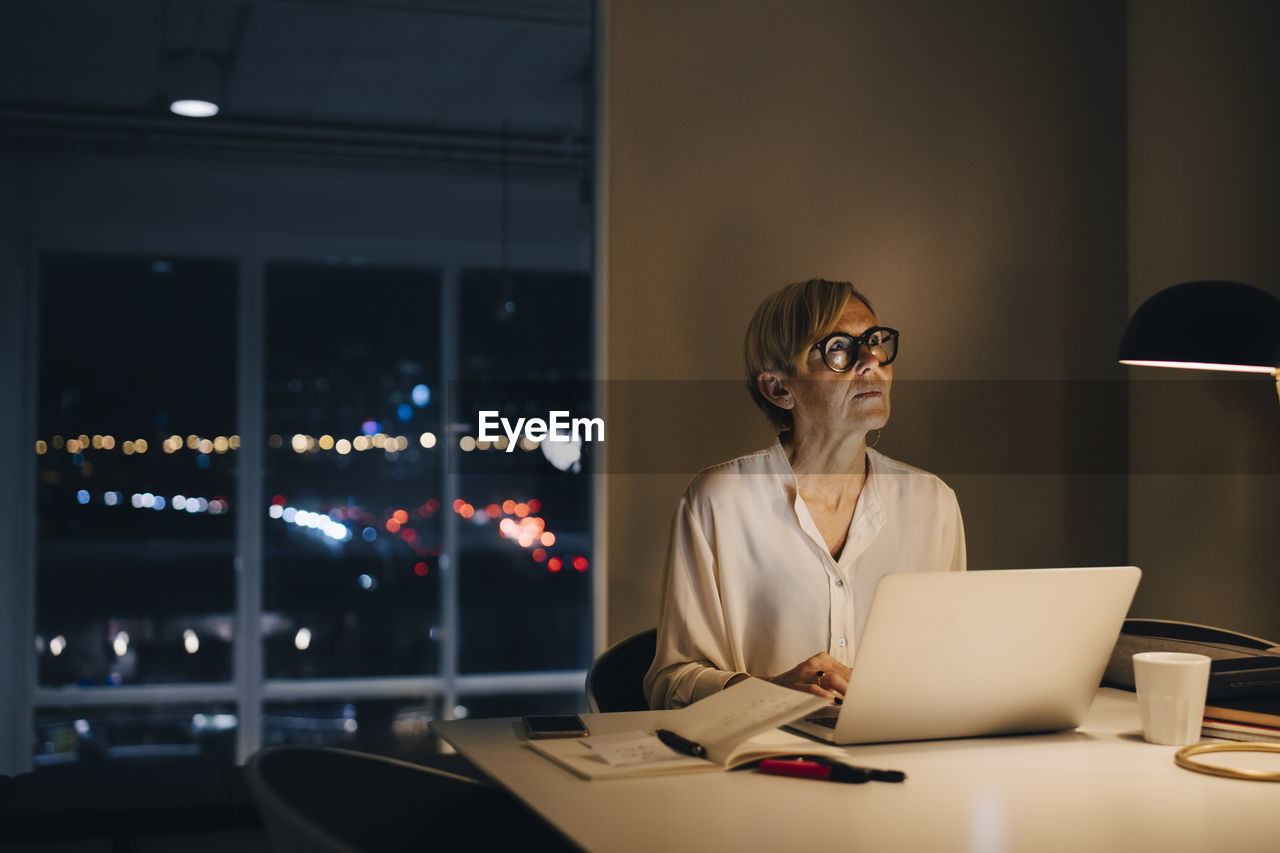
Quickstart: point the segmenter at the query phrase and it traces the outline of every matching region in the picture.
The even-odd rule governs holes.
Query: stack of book
[[[1230,740],[1280,743],[1280,695],[1240,698],[1210,698],[1205,707],[1202,728],[1202,736]]]

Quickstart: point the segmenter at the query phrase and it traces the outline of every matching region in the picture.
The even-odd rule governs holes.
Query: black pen
[[[876,769],[845,764],[836,762],[830,763],[805,760],[764,759],[759,766],[760,771],[767,774],[793,776],[849,783],[864,783],[868,781],[901,782],[905,780],[905,774],[901,771]]]
[[[669,730],[663,729],[657,729],[655,733],[662,743],[674,750],[694,757],[705,758],[707,753],[705,747],[693,741],[687,739]]]

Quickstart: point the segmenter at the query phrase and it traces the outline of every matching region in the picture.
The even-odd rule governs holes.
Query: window
[[[40,685],[34,722],[37,766],[93,755],[114,758],[203,756],[225,761],[241,750],[285,742],[329,742],[413,758],[435,748],[426,723],[443,716],[582,709],[581,679],[592,653],[591,445],[483,438],[477,413],[491,410],[510,420],[559,413],[588,422],[593,414],[591,277],[578,272],[462,270],[270,261],[263,268],[259,319],[238,304],[238,263],[227,259],[163,259],[62,253],[46,255],[41,265],[37,656]],[[247,375],[261,399],[262,433],[237,434],[237,407]],[[236,524],[246,500],[262,514],[259,553]],[[245,597],[259,597],[259,632],[242,625]],[[258,349],[265,355],[258,369],[236,372],[238,354]],[[244,346],[254,327],[262,329],[260,345]],[[239,728],[252,719],[253,741]]]

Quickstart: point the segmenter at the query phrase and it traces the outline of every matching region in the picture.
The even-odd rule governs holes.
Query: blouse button
[[[835,586],[840,587],[844,586],[844,581],[841,579],[837,578],[834,583],[835,583]]]

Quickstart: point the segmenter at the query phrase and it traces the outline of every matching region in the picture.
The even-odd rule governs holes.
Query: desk
[[[716,771],[642,779],[582,780],[527,748],[516,718],[432,723],[439,735],[588,851],[758,851],[854,849],[872,851],[1143,851],[1280,851],[1280,784],[1227,779],[1189,772],[1173,765],[1174,749],[1142,742],[1134,694],[1101,688],[1084,725],[1076,731],[1045,735],[858,746],[848,749],[855,763],[906,771],[906,783],[849,785],[764,775],[751,771]],[[663,711],[583,715],[593,735],[651,728]],[[1249,754],[1222,755],[1223,762],[1250,767]]]

